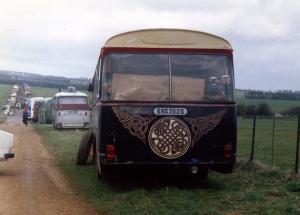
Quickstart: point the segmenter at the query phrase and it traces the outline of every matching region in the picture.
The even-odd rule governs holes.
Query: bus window
[[[111,54],[105,57],[103,69],[102,99],[105,100],[134,101],[169,101],[169,78],[170,74],[168,62],[168,54]]]
[[[60,97],[59,99],[58,97],[58,102],[60,105],[67,104],[87,104],[87,102],[88,102],[86,97]]]
[[[233,101],[233,85],[232,81],[233,77],[232,64],[228,56],[208,55],[182,54],[171,54],[172,86],[172,101]]]

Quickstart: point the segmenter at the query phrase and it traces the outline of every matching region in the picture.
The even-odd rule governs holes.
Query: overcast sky
[[[92,77],[99,53],[102,46],[107,39],[115,34],[126,31],[144,28],[183,28],[203,31],[219,35],[230,41],[234,49],[234,58],[236,81],[236,88],[273,90],[284,89],[300,90],[300,19],[300,0],[184,0],[70,0],[18,0],[0,0],[0,70],[9,70],[70,77]]]

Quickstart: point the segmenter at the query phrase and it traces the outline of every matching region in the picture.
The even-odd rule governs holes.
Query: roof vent
[[[68,92],[75,92],[76,91],[76,87],[74,86],[69,86],[68,88]]]

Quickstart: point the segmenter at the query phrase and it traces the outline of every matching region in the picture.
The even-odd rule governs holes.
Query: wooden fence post
[[[300,127],[300,116],[298,116],[298,120],[297,135],[297,139],[296,148],[296,152],[295,167],[295,173],[298,174],[298,170],[299,156],[299,143]]]
[[[275,128],[275,122],[276,118],[274,114],[273,117],[273,122],[272,137],[272,159],[271,157],[272,161],[272,167],[274,167],[274,142]]]
[[[252,144],[251,148],[250,161],[253,161],[254,153],[255,138],[256,123],[256,115],[254,115],[253,118],[253,123],[252,138]]]

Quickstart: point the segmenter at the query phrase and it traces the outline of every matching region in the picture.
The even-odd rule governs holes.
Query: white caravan
[[[13,134],[0,130],[0,161],[3,161],[14,157],[14,153],[11,152],[11,149],[13,145]]]

